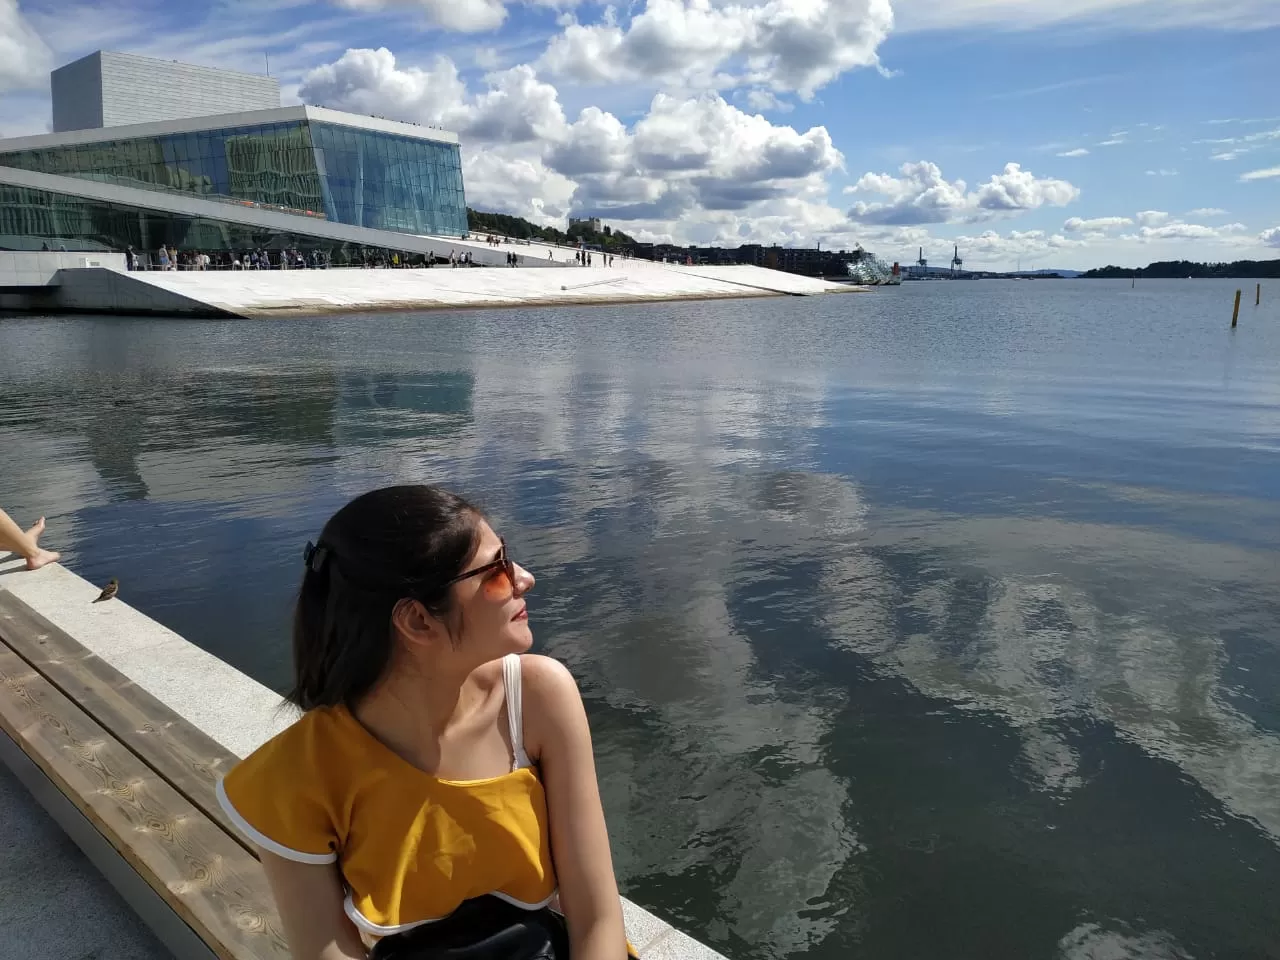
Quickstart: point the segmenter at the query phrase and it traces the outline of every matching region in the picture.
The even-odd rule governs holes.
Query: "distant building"
[[[333,264],[392,258],[406,236],[462,236],[468,229],[458,135],[417,125],[308,106],[281,107],[275,79],[101,51],[53,72],[52,78],[57,133],[0,140],[0,250],[50,249],[155,251],[159,246],[213,253],[251,250],[314,252]]]
[[[110,51],[98,51],[53,71],[50,76],[53,108],[53,129],[55,133],[210,115],[280,108],[281,100],[279,81],[269,76],[242,73]]]
[[[601,219],[597,217],[593,218],[586,218],[582,219],[570,217],[568,223],[570,230],[577,227],[590,232],[598,234],[604,231]]]

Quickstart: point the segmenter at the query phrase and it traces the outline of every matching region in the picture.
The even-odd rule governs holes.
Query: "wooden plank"
[[[173,957],[183,960],[217,960],[214,953],[199,937],[142,878],[84,816],[65,794],[61,791],[6,733],[0,730],[0,763],[9,768],[37,801],[73,841],[115,890],[151,930]]]
[[[164,900],[223,960],[260,960],[289,957],[267,883],[259,864],[223,831],[7,646],[0,643],[0,726]]]
[[[215,791],[217,778],[237,762],[236,756],[9,592],[0,590],[0,638],[55,686],[64,695],[135,754],[255,857],[258,851],[240,833],[217,802]]]

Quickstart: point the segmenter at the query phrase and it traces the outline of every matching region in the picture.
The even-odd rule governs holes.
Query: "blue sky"
[[[974,267],[1131,265],[1178,257],[1200,260],[1280,257],[1280,1],[1264,0],[635,0],[608,5],[582,0],[228,0],[196,5],[140,0],[0,0],[0,135],[15,136],[48,129],[48,69],[102,47],[259,72],[269,60],[289,102],[304,102],[442,125],[462,135],[469,203],[550,223],[588,212],[646,239],[731,245],[754,242],[841,247],[860,243],[889,259],[912,260],[919,245],[934,262],[947,261],[953,243]]]

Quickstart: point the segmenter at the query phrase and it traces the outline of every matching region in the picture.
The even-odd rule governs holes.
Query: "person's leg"
[[[37,540],[43,532],[45,524],[43,516],[30,530],[24,532],[4,511],[0,509],[0,549],[11,551],[25,558],[27,567],[33,570],[59,559],[60,554],[40,548]]]

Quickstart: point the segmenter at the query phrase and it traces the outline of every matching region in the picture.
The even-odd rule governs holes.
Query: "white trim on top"
[[[444,917],[430,918],[397,925],[381,925],[369,920],[355,907],[351,894],[349,892],[344,899],[344,909],[349,919],[362,931],[373,936],[382,937],[400,933],[444,919]],[[558,894],[558,889],[540,903],[527,903],[495,890],[490,894],[519,908],[534,912],[550,905],[555,901]]]
[[[87,129],[6,139],[0,139],[0,153],[24,150],[175,134],[271,123],[311,120],[425,140],[457,144],[460,140],[456,133],[419,125],[304,105],[293,106]]]
[[[319,865],[334,863],[338,859],[336,853],[318,854],[305,853],[285,846],[264,835],[249,823],[232,804],[225,791],[223,777],[217,780],[215,791],[220,806],[236,826],[251,842],[269,852],[289,860],[306,864]]]
[[[433,127],[379,117],[354,114],[323,107],[306,105],[302,107],[309,119],[318,122],[322,122],[419,139],[456,144],[460,142],[459,135],[455,132]]]

